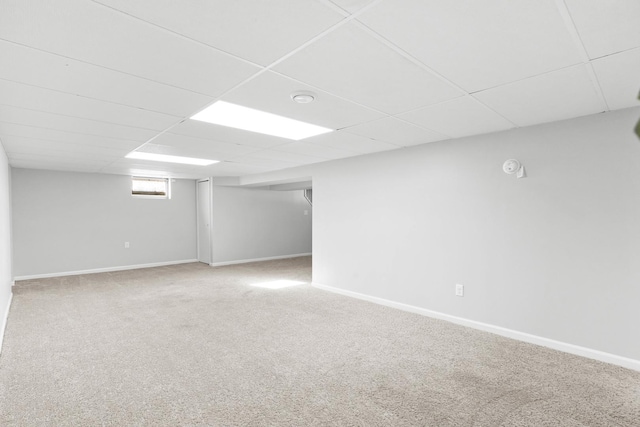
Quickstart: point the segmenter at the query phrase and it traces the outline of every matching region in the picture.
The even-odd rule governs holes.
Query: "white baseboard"
[[[0,330],[0,355],[2,351],[3,341],[4,337],[6,328],[8,321],[8,317],[10,309],[12,303],[13,293],[10,293],[9,301],[8,302],[4,315],[2,319],[2,324]]]
[[[640,360],[633,359],[550,339],[498,326],[480,322],[446,314],[381,298],[316,283],[311,284],[316,288],[398,309],[442,320],[510,338],[538,345],[568,353],[608,363],[620,366],[640,372]]]
[[[190,259],[186,260],[153,263],[133,265],[126,266],[110,267],[86,270],[51,273],[33,275],[21,276],[17,276],[13,279],[16,281],[34,279],[78,275],[100,273],[138,269],[164,266],[198,262],[198,259]]]
[[[212,267],[240,264],[255,262],[283,259],[294,258],[298,257],[309,256],[313,253],[301,253],[299,254],[295,254],[278,256],[259,258],[238,260],[213,263],[208,264]]]

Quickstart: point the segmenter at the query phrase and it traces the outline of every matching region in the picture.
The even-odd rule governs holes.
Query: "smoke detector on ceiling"
[[[315,100],[316,96],[314,93],[305,91],[298,91],[300,92],[295,92],[290,95],[291,99],[295,102],[301,104],[307,104],[312,102]]]

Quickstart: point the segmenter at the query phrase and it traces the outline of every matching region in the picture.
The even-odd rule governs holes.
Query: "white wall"
[[[434,143],[412,148],[323,164],[313,172],[314,196],[313,282],[495,325],[640,361],[640,159],[640,142],[633,133],[640,109],[632,109],[477,137]],[[517,179],[502,172],[502,163],[509,158],[519,159],[526,167],[528,179]],[[465,285],[465,297],[453,296],[456,282]]]
[[[238,188],[213,185],[212,264],[218,264],[246,260],[311,253],[311,234],[312,214],[311,207],[304,198],[302,190],[290,191],[274,191],[258,189]],[[308,215],[304,215],[304,211],[308,211]]]
[[[12,276],[11,231],[11,223],[10,170],[7,157],[1,142],[0,144],[0,349],[1,346],[7,311],[9,307],[11,296],[11,289],[13,280]]]
[[[172,197],[169,201],[131,197],[131,178],[127,176],[46,171],[14,168],[12,172],[13,206],[14,273],[17,278],[27,276],[190,260],[196,259],[196,223],[195,182],[191,180],[176,180],[172,184]],[[124,249],[124,241],[130,242],[130,249]]]

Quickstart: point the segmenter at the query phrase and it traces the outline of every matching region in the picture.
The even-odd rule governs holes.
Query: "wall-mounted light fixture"
[[[516,174],[517,178],[525,178],[526,174],[524,166],[516,159],[509,159],[504,162],[503,167],[503,171],[508,174]]]

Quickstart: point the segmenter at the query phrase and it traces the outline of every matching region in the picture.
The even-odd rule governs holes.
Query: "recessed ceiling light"
[[[314,94],[310,92],[295,92],[291,94],[291,99],[295,102],[301,104],[307,104],[313,102],[315,99],[315,94]]]
[[[210,123],[269,135],[295,140],[299,140],[333,131],[333,129],[323,127],[250,108],[222,101],[218,101],[191,117],[191,119]]]
[[[185,164],[202,166],[206,166],[220,162],[217,160],[212,160],[177,156],[133,151],[124,157],[131,159],[147,160],[165,162]]]

